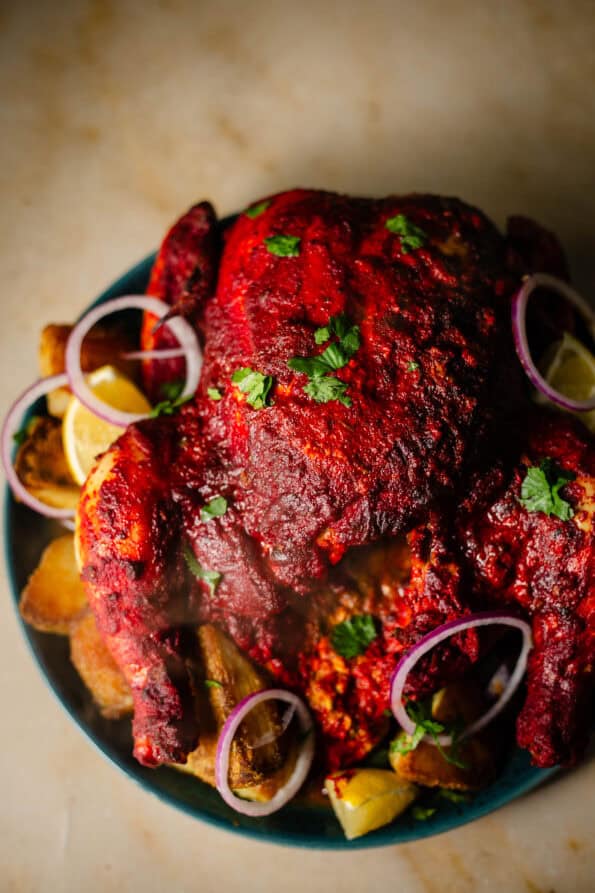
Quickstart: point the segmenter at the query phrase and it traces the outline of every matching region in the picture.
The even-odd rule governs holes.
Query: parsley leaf
[[[372,641],[378,637],[373,617],[369,615],[356,615],[351,618],[336,625],[333,629],[331,635],[331,644],[336,653],[347,659],[352,658],[364,653]]]
[[[214,401],[219,401],[222,399],[222,395],[219,389],[214,387],[208,387],[207,390],[207,394],[210,399]]]
[[[279,257],[297,257],[300,253],[300,247],[301,238],[296,236],[284,235],[278,235],[265,238],[264,242],[269,253]]]
[[[434,815],[437,811],[437,807],[425,807],[418,805],[414,805],[411,810],[412,817],[416,820],[420,821],[424,821],[428,819]]]
[[[330,339],[335,334],[339,339],[343,339],[352,327],[346,314],[339,314],[330,318],[329,322],[326,326],[318,328],[314,333],[315,343],[319,345],[324,343]]]
[[[521,488],[520,503],[530,512],[543,511],[547,516],[554,515],[565,521],[573,517],[574,511],[571,505],[560,496],[560,489],[569,482],[575,479],[576,475],[571,472],[558,469],[552,459],[546,457],[537,468],[537,466],[529,467]]]
[[[416,371],[420,368],[420,364],[414,361],[410,361],[407,366],[407,372],[411,372]]]
[[[412,736],[407,735],[405,732],[401,732],[390,744],[390,752],[405,755],[415,750],[421,741],[425,734],[425,730],[422,725],[417,725]]]
[[[222,577],[222,573],[215,571],[210,571],[203,568],[198,561],[189,546],[185,546],[183,552],[186,563],[189,569],[197,579],[202,580],[208,585],[211,595],[215,593],[217,587]]]
[[[313,377],[304,387],[304,392],[318,403],[325,403],[336,400],[346,407],[350,407],[352,404],[350,397],[346,394],[347,384],[333,376]]]
[[[201,521],[208,522],[214,518],[223,516],[226,512],[228,507],[228,503],[225,497],[219,496],[214,498],[201,509],[200,515]]]
[[[463,769],[469,768],[458,756],[458,739],[463,727],[457,723],[452,723],[449,730],[444,723],[434,720],[431,714],[431,708],[427,703],[410,701],[406,706],[407,712],[415,724],[415,729],[412,736],[405,735],[405,740],[401,743],[402,734],[391,745],[391,751],[403,754],[409,753],[417,747],[425,735],[429,735],[433,740],[436,747],[443,758],[449,763]],[[439,742],[438,735],[450,734],[452,738],[452,743],[449,747],[447,752]]]
[[[270,404],[269,393],[273,384],[273,378],[260,372],[247,367],[242,367],[233,373],[232,380],[246,396],[247,401],[254,409],[261,409]]]
[[[305,373],[309,378],[313,378],[325,375],[331,368],[322,360],[320,356],[313,357],[293,357],[287,361],[287,365],[292,370]]]
[[[244,211],[244,214],[251,219],[254,219],[263,214],[266,209],[270,206],[270,201],[266,200],[254,205],[248,208]]]
[[[222,688],[223,684],[220,682],[216,680],[212,679],[205,679],[204,682],[205,687],[210,688],[208,689],[215,688]]]
[[[404,214],[399,214],[388,219],[385,224],[386,228],[392,233],[400,236],[400,245],[402,253],[406,254],[413,250],[419,249],[424,246],[427,240],[427,235],[424,230],[414,224]]]
[[[178,399],[184,388],[184,381],[178,380],[172,380],[174,381],[163,382],[160,387],[159,394],[163,399],[163,401],[170,401],[172,402]]]
[[[184,397],[179,397],[174,400],[165,400],[158,403],[152,409],[149,414],[149,418],[157,418],[163,416],[169,416],[173,415],[184,405],[193,399],[194,394]]]

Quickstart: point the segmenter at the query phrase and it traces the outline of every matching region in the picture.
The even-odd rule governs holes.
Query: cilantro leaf
[[[418,805],[414,805],[411,810],[412,817],[416,820],[420,821],[424,821],[428,819],[434,815],[437,811],[437,807],[425,807]]]
[[[223,684],[220,682],[216,680],[212,679],[205,679],[204,682],[205,687],[210,688],[208,689],[215,688],[222,688]]]
[[[228,507],[228,503],[225,497],[219,496],[214,498],[201,509],[200,515],[201,521],[208,522],[214,518],[223,516],[226,512]]]
[[[455,804],[467,804],[471,799],[469,793],[443,788],[439,788],[439,797]]]
[[[411,372],[416,371],[420,368],[419,363],[418,363],[414,361],[410,361],[407,366],[407,372]]]
[[[311,378],[325,375],[330,369],[326,362],[318,355],[313,357],[294,357],[287,361],[288,367],[295,371],[302,372]]]
[[[376,639],[378,634],[375,626],[374,619],[371,615],[356,615],[338,624],[333,629],[331,635],[331,644],[336,653],[345,658],[349,659],[364,653],[372,641]]]
[[[178,380],[172,380],[174,381],[163,382],[159,389],[159,394],[163,399],[163,401],[169,401],[173,402],[179,398],[184,388],[184,381]]]
[[[468,768],[467,764],[461,761],[458,756],[458,739],[463,727],[457,723],[452,723],[450,729],[444,724],[434,719],[431,714],[431,708],[427,703],[410,701],[406,706],[407,712],[415,724],[415,730],[411,736],[401,733],[390,745],[391,752],[406,754],[416,749],[426,734],[430,736],[442,757],[451,764],[463,769]],[[452,738],[452,744],[448,747],[448,753],[440,743],[438,737],[444,734],[450,734]]]
[[[242,367],[234,372],[232,380],[246,396],[247,401],[254,409],[261,409],[270,404],[269,393],[273,384],[273,378],[260,372],[247,367]]]
[[[222,399],[222,395],[219,389],[214,387],[208,387],[207,390],[207,394],[210,399],[214,401],[219,401]]]
[[[265,200],[245,209],[244,214],[251,219],[254,219],[263,214],[266,209],[270,206],[270,201]]]
[[[300,247],[301,238],[296,236],[286,235],[278,235],[265,238],[264,242],[269,253],[279,257],[297,257],[300,253]]]
[[[337,336],[340,340],[344,338],[352,327],[347,316],[343,313],[331,317],[327,325],[319,328],[314,332],[315,343],[319,345],[324,343],[329,340],[333,335]]]
[[[202,567],[196,558],[190,547],[185,545],[183,552],[186,563],[189,569],[197,579],[204,581],[209,588],[211,595],[214,594],[219,583],[222,578],[221,572],[207,570]]]
[[[399,214],[386,220],[385,227],[392,233],[400,236],[400,245],[402,253],[406,254],[413,250],[419,249],[424,246],[427,240],[427,235],[424,230],[413,223],[404,214]]]
[[[348,385],[340,380],[333,376],[313,377],[304,387],[304,392],[318,403],[325,403],[336,400],[346,407],[350,407],[352,404],[351,398],[346,393]]]
[[[569,482],[575,479],[576,475],[571,472],[558,469],[552,459],[546,458],[537,466],[529,467],[521,487],[520,503],[530,512],[542,511],[549,516],[554,515],[564,521],[571,519],[575,513],[572,506],[560,496],[560,490]]]
[[[185,397],[179,397],[174,400],[165,400],[158,403],[152,409],[149,414],[149,418],[157,418],[163,416],[169,416],[173,415],[184,405],[193,399],[193,395],[189,395]]]

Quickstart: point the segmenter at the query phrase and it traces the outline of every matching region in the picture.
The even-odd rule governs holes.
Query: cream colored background
[[[11,397],[35,377],[35,343],[43,322],[70,320],[112,279],[158,244],[166,226],[194,200],[209,197],[224,214],[263,193],[295,185],[323,186],[364,194],[417,189],[453,193],[480,205],[500,223],[513,211],[533,214],[562,235],[581,285],[595,290],[594,226],[595,212],[595,8],[593,2],[316,2],[193,2],[189,0],[21,2],[0,2],[0,260],[3,314],[0,329],[0,395],[3,412]],[[595,889],[595,761],[473,826],[419,844],[351,854],[327,854],[274,848],[232,837],[178,814],[131,784],[94,752],[49,694],[22,641],[3,574],[0,608],[0,891],[219,891],[382,891],[497,891],[501,893],[586,893]]]

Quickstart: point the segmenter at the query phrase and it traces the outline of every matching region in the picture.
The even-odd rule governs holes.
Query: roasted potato
[[[26,438],[18,451],[15,462],[15,470],[22,483],[32,495],[51,506],[59,508],[76,509],[80,495],[80,489],[71,476],[64,454],[62,439],[61,422],[49,417],[41,417],[33,420],[28,428]]]
[[[116,719],[131,713],[133,708],[132,696],[126,680],[110,654],[97,628],[93,614],[89,611],[72,625],[70,633],[70,650],[71,660],[89,691],[103,716],[109,719]]]
[[[500,750],[499,741],[492,728],[459,742],[457,749],[457,762],[464,764],[465,768],[448,761],[435,745],[421,741],[415,749],[407,753],[399,753],[393,745],[389,749],[389,761],[395,772],[402,778],[427,787],[440,787],[463,791],[473,791],[481,789],[491,782],[496,775]],[[471,682],[460,682],[448,686],[436,694],[432,702],[432,718],[445,724],[461,720],[467,725],[474,721],[485,709],[479,689]],[[399,733],[398,739],[403,740],[404,733]]]
[[[97,326],[84,338],[81,353],[81,367],[85,373],[107,364],[113,365],[130,378],[134,378],[134,363],[121,358],[121,354],[135,349],[134,341],[127,333],[120,329]],[[64,359],[67,340],[72,330],[72,325],[50,324],[41,331],[38,355],[41,375],[45,377],[64,372]],[[68,388],[64,387],[52,391],[47,398],[49,413],[55,417],[63,418],[71,393]]]
[[[68,634],[72,623],[80,617],[86,608],[86,599],[84,589],[80,579],[74,553],[74,538],[72,534],[67,534],[51,542],[43,553],[39,565],[31,576],[21,595],[19,609],[24,620],[40,631],[64,634]]]

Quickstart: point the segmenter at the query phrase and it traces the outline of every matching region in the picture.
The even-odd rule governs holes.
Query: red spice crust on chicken
[[[257,215],[242,214],[223,232],[207,202],[194,206],[168,233],[156,261],[148,291],[168,302],[196,326],[204,346],[204,364],[197,396],[176,414],[133,424],[98,461],[83,490],[77,521],[77,542],[87,594],[101,633],[134,693],[134,755],[145,765],[184,760],[199,738],[192,698],[189,625],[208,620],[220,624],[253,659],[307,698],[317,721],[327,764],[336,769],[362,758],[385,734],[391,672],[403,651],[439,624],[483,607],[505,605],[533,621],[534,641],[525,703],[518,718],[517,738],[538,766],[575,762],[584,749],[588,732],[595,626],[592,511],[595,482],[595,455],[589,433],[576,421],[531,409],[510,329],[510,301],[524,274],[539,270],[567,276],[565,258],[555,238],[527,219],[512,218],[505,238],[480,211],[457,200],[423,195],[369,199],[296,189],[269,198]],[[314,401],[304,390],[306,375],[288,368],[288,359],[321,353],[313,332],[341,313],[361,329],[361,346],[337,375],[351,403]],[[524,509],[518,498],[526,469],[546,456],[577,477],[563,491],[575,514],[569,522]],[[476,632],[468,632],[435,651],[408,680],[408,695],[417,697],[466,672],[481,652]],[[380,633],[364,655],[345,661],[329,647],[330,622],[355,608],[376,615]],[[245,366],[272,377],[271,404],[256,410],[231,377]],[[179,361],[146,364],[145,386],[157,398],[162,382],[183,377]],[[413,251],[386,223],[400,214],[424,232],[424,244]],[[143,347],[168,346],[169,334],[148,316],[143,327]],[[189,548],[202,568],[222,575],[215,587],[191,574],[183,553]],[[265,241],[279,235],[300,239],[294,256],[277,256]],[[225,496],[229,508],[223,516],[201,521],[201,508],[215,496]]]

